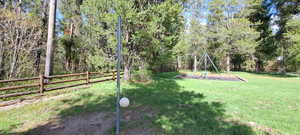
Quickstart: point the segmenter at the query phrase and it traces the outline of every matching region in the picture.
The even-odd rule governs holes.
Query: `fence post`
[[[114,70],[113,73],[112,79],[115,80],[116,78],[116,72]]]
[[[40,83],[39,81],[40,85],[39,84],[40,87],[40,94],[42,94],[44,90],[44,78],[43,74],[40,74],[39,79],[40,77]]]
[[[86,83],[89,84],[89,71],[87,71],[86,74]]]

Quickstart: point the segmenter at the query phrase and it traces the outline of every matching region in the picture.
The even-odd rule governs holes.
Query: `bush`
[[[142,70],[135,71],[132,76],[132,80],[134,81],[145,82],[150,81],[152,78],[152,72],[149,70],[142,69]]]

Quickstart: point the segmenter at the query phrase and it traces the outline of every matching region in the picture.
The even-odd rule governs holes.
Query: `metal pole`
[[[207,73],[208,75],[207,70],[207,53],[205,52],[204,60],[205,66],[204,78],[207,78]]]
[[[209,55],[208,56],[207,54],[208,58],[215,69],[218,74],[219,72],[217,68],[213,61],[211,59]]]
[[[120,16],[118,17],[117,32],[117,41],[118,39],[117,48],[117,84],[116,97],[117,95],[116,104],[116,135],[119,135],[120,133],[120,103],[119,105],[120,97],[120,75],[121,59],[121,48],[122,50],[121,41],[121,25],[122,21]]]
[[[205,55],[204,53],[199,60],[199,63],[202,64],[202,63],[203,58]],[[203,68],[203,66],[201,64],[201,68]]]
[[[207,54],[205,53],[204,61],[205,65],[205,74],[207,71]]]

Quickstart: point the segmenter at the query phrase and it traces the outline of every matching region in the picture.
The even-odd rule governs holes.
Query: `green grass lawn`
[[[153,77],[153,81],[146,83],[127,83],[122,85],[123,95],[127,97],[131,100],[131,106],[122,110],[124,118],[129,113],[134,111],[136,115],[140,115],[140,117],[129,121],[122,122],[122,132],[127,133],[132,129],[141,126],[146,129],[149,128],[153,134],[188,135],[259,135],[280,133],[286,135],[295,135],[300,134],[300,77],[295,75],[284,76],[273,74],[261,74],[238,72],[233,72],[237,75],[247,80],[247,82],[237,82],[189,79],[173,79],[179,73],[162,73]],[[65,94],[62,97],[14,109],[0,111],[0,134],[13,134],[18,133],[22,134],[35,129],[53,119],[58,118],[62,119],[67,116],[75,116],[85,114],[89,112],[114,112],[115,100],[114,94],[115,86],[115,82],[106,82],[93,85],[90,88],[79,90]]]

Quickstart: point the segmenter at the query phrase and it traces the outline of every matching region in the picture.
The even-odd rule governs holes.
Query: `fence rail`
[[[0,92],[3,91],[8,91],[21,89],[30,88],[40,88],[37,90],[33,90],[18,92],[6,94],[0,94],[0,99],[3,98],[14,97],[27,95],[34,94],[39,94],[37,93],[43,94],[44,92],[62,89],[84,85],[95,83],[108,81],[117,79],[116,78],[116,71],[111,71],[113,72],[104,72],[106,73],[100,72],[93,72],[77,73],[60,75],[56,75],[45,77],[47,76],[40,75],[39,77],[25,78],[21,79],[5,80],[0,80],[0,84],[7,83],[15,82],[28,81],[37,80],[38,82],[36,83],[24,85],[14,86],[12,86],[0,88]],[[61,86],[46,88],[44,87],[46,86],[56,84],[61,84],[69,82],[77,82],[80,81],[86,81],[82,83],[72,84]],[[59,79],[67,77],[75,77],[77,76],[81,78],[65,80],[53,81],[53,79]],[[92,79],[96,79],[99,78],[105,78],[101,80],[97,80],[93,81]],[[112,78],[107,78],[107,77],[111,77]]]
[[[38,77],[35,77],[31,78],[26,78],[20,79],[6,80],[0,80],[0,83],[7,83],[12,82],[23,81],[36,80],[40,78]]]

